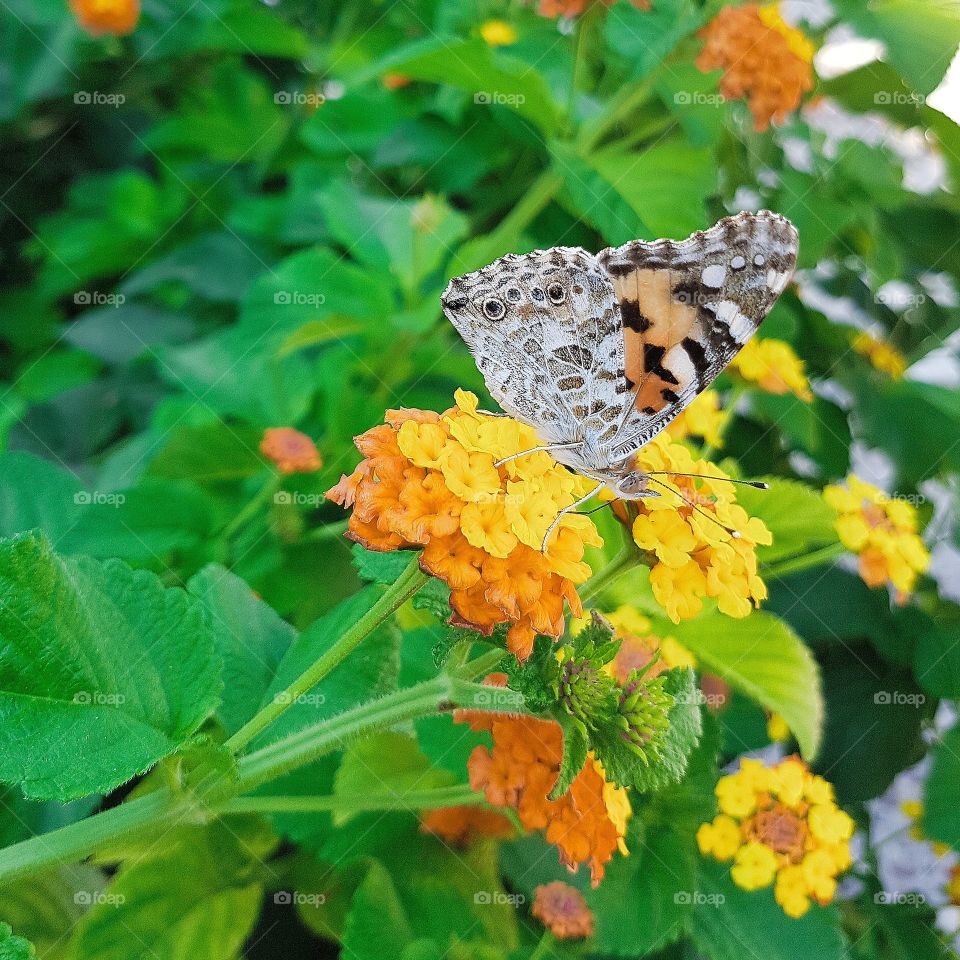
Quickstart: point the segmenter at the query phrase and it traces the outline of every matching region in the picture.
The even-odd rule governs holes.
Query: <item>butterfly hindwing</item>
[[[580,249],[559,247],[523,255],[505,256],[484,269],[452,280],[441,298],[445,313],[460,333],[474,357],[491,395],[507,412],[531,424],[548,443],[567,443],[588,435],[613,440],[630,399],[625,383],[622,330],[612,282],[593,256]]]
[[[797,232],[786,218],[765,211],[722,219],[708,231],[696,233],[684,241],[636,241],[602,251],[596,258],[610,276],[621,312],[624,337],[625,377],[634,400],[610,455],[616,460],[638,449],[688,405],[724,368],[755,332],[793,275],[798,247]]]

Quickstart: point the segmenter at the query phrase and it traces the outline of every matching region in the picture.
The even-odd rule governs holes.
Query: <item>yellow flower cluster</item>
[[[816,48],[812,42],[803,32],[787,23],[780,14],[779,4],[773,3],[759,7],[758,14],[760,21],[766,26],[781,34],[787,42],[787,46],[791,53],[807,63],[812,63]]]
[[[704,596],[716,598],[721,611],[733,617],[744,618],[768,593],[757,571],[756,545],[772,543],[771,533],[759,518],[752,518],[736,503],[735,487],[716,465],[694,457],[686,447],[661,433],[637,453],[636,468],[648,472],[707,475],[719,478],[707,480],[700,477],[669,477],[671,487],[682,494],[689,503],[663,489],[661,497],[637,501],[639,512],[632,525],[633,538],[652,560],[650,579],[653,595],[675,624],[694,616],[702,609]],[[735,539],[724,526],[740,534]]]
[[[701,853],[723,862],[732,861],[731,876],[736,885],[749,892],[774,885],[774,897],[786,914],[797,919],[806,913],[813,899],[824,906],[834,898],[838,875],[851,865],[850,842],[854,827],[852,819],[836,805],[832,785],[821,777],[812,774],[806,764],[793,756],[770,768],[756,760],[744,759],[737,773],[720,778],[715,789],[720,812],[713,821],[702,824],[696,836]]]
[[[894,379],[901,379],[907,367],[907,362],[901,353],[888,343],[873,336],[866,332],[860,332],[853,337],[851,345],[855,351],[866,357],[876,369],[887,374]]]
[[[480,28],[480,35],[487,44],[493,47],[511,45],[517,42],[518,36],[516,29],[509,23],[503,20],[493,19],[483,23]]]
[[[754,337],[731,361],[730,368],[750,383],[754,383],[767,392],[779,395],[790,393],[807,402],[813,399],[803,362],[787,342],[772,338],[760,339]]]
[[[898,600],[902,602],[914,587],[917,575],[925,570],[929,562],[929,554],[917,532],[918,522],[916,508],[905,500],[892,498],[876,487],[850,474],[846,486],[830,485],[824,489],[824,499],[839,515],[834,525],[842,544],[859,554],[859,569],[861,577],[871,588],[890,582],[897,592]]]
[[[727,413],[720,409],[720,397],[716,391],[706,390],[695,399],[688,408],[667,426],[667,433],[676,440],[682,440],[692,437],[701,437],[710,447],[719,448],[723,446],[722,432],[728,418]]]

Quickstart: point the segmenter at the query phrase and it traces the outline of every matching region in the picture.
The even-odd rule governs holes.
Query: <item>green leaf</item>
[[[353,544],[351,550],[353,563],[361,579],[368,582],[386,585],[394,583],[408,566],[415,553],[411,551],[390,551],[380,552],[367,550],[358,544]]]
[[[642,79],[658,67],[683,37],[697,29],[703,23],[704,15],[691,0],[663,0],[649,9],[641,10],[627,3],[617,3],[611,10],[607,18],[605,31],[607,43],[629,66],[633,82]]]
[[[768,476],[762,478],[770,487],[764,491],[742,486],[737,489],[737,502],[752,516],[759,517],[772,532],[773,545],[757,547],[758,560],[763,564],[809,552],[820,546],[837,540],[834,524],[837,515],[826,503],[819,491],[797,481]]]
[[[118,561],[100,563],[84,557],[69,561],[56,556],[45,537],[29,533],[0,543],[0,582],[6,601],[0,609],[0,779],[21,783],[26,796],[64,800],[110,790],[146,769],[184,743],[216,706],[220,688],[219,665],[211,636],[196,605],[182,589],[165,590],[154,574],[134,571]]]
[[[647,238],[668,237],[681,239],[706,225],[705,200],[717,190],[717,170],[710,150],[694,148],[680,141],[671,140],[651,147],[640,153],[625,152],[616,147],[599,151],[587,159],[589,163],[635,212],[646,229]],[[658,184],[655,190],[649,189],[652,183]]]
[[[776,903],[771,889],[744,892],[729,879],[729,865],[704,858],[701,863],[699,888],[693,912],[691,934],[695,947],[709,960],[741,960],[752,951],[767,960],[846,960],[848,953],[836,906],[823,908],[814,904],[801,919],[789,918]]]
[[[373,861],[365,879],[356,892],[345,925],[342,944],[342,954],[354,960],[401,960],[404,950],[414,937],[409,922],[390,875],[380,863]]]
[[[442,37],[421,40],[403,47],[374,66],[366,74],[394,72],[413,78],[456,87],[474,95],[474,103],[486,107],[501,105],[514,110],[545,132],[552,132],[557,126],[558,110],[543,76],[522,60],[494,50],[483,39],[454,40]]]
[[[8,452],[0,455],[0,535],[11,536],[36,527],[42,529],[55,543],[70,530],[77,518],[75,498],[82,490],[82,484],[74,475],[46,461],[23,452]]]
[[[279,617],[271,607],[257,597],[246,583],[219,565],[209,565],[188,582],[188,590],[199,602],[206,623],[224,666],[224,691],[217,715],[229,737],[253,716],[274,680],[279,665],[296,636],[295,629]]]
[[[559,715],[559,722],[563,732],[563,753],[558,778],[549,796],[552,801],[564,795],[572,782],[582,769],[586,761],[589,748],[588,730],[582,722],[564,712]]]
[[[914,672],[919,683],[927,693],[934,697],[955,699],[960,698],[960,644],[957,640],[957,626],[936,626],[931,624],[917,636],[913,657]]]
[[[37,955],[32,944],[24,938],[13,935],[11,927],[7,924],[0,922],[0,960],[30,960]]]
[[[945,735],[943,739],[933,750],[933,767],[925,787],[923,821],[923,834],[933,840],[941,841],[956,849],[960,848],[960,728],[954,728]]]
[[[258,448],[264,432],[252,426],[226,423],[222,421],[198,426],[184,425],[175,430],[168,441],[152,461],[149,469],[152,474],[169,479],[187,479],[200,483],[226,482],[244,479],[264,470],[266,463]]]
[[[348,746],[344,753],[334,781],[334,795],[350,798],[374,795],[391,797],[396,809],[403,809],[405,795],[413,791],[419,791],[450,784],[453,779],[447,771],[432,768],[429,760],[420,750],[415,739],[404,734],[393,732],[383,732],[360,740]],[[339,827],[353,817],[351,813],[334,814],[333,823]]]
[[[78,925],[74,940],[74,960],[129,960],[132,941],[138,952],[170,960],[235,960],[257,919],[263,894],[262,867],[277,841],[260,820],[231,818],[229,825],[221,820],[205,828],[188,827],[164,834],[162,845],[148,856],[125,863],[103,895]]]
[[[716,674],[769,710],[782,715],[796,739],[805,758],[812,759],[818,753],[824,716],[824,708],[818,667],[809,650],[787,624],[776,617],[763,611],[756,611],[743,620],[736,620],[717,613],[704,615],[676,626],[664,627],[664,632],[672,635],[695,655],[701,669]]]

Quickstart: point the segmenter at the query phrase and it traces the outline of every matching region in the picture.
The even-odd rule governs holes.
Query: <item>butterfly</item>
[[[789,220],[767,210],[724,218],[709,230],[696,232],[684,240],[631,241],[593,255],[578,247],[559,247],[503,257],[477,271],[452,279],[441,297],[443,310],[469,348],[489,391],[507,414],[532,426],[544,443],[517,456],[544,449],[561,463],[607,487],[619,499],[634,500],[660,495],[649,487],[654,475],[634,468],[635,453],[662,430],[710,384],[754,334],[792,278],[798,251],[798,233]],[[593,497],[595,490],[563,510],[546,534],[543,548],[562,516]]]

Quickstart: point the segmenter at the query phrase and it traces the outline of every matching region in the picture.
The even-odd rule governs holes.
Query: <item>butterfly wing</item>
[[[636,241],[602,251],[596,259],[611,278],[622,318],[624,341],[624,370],[632,401],[613,442],[607,448],[612,463],[632,454],[670,422],[716,377],[756,331],[794,274],[799,236],[790,221],[774,213],[763,211],[725,218],[705,232],[698,232],[683,241]]]
[[[523,255],[509,255],[480,270],[451,280],[441,299],[444,311],[469,348],[492,396],[507,413],[530,424],[547,443],[570,443],[588,436],[612,441],[631,399],[625,382],[622,328],[613,283],[594,257],[579,248],[559,247]],[[575,453],[558,453],[557,458],[576,466],[591,465],[586,450]]]

